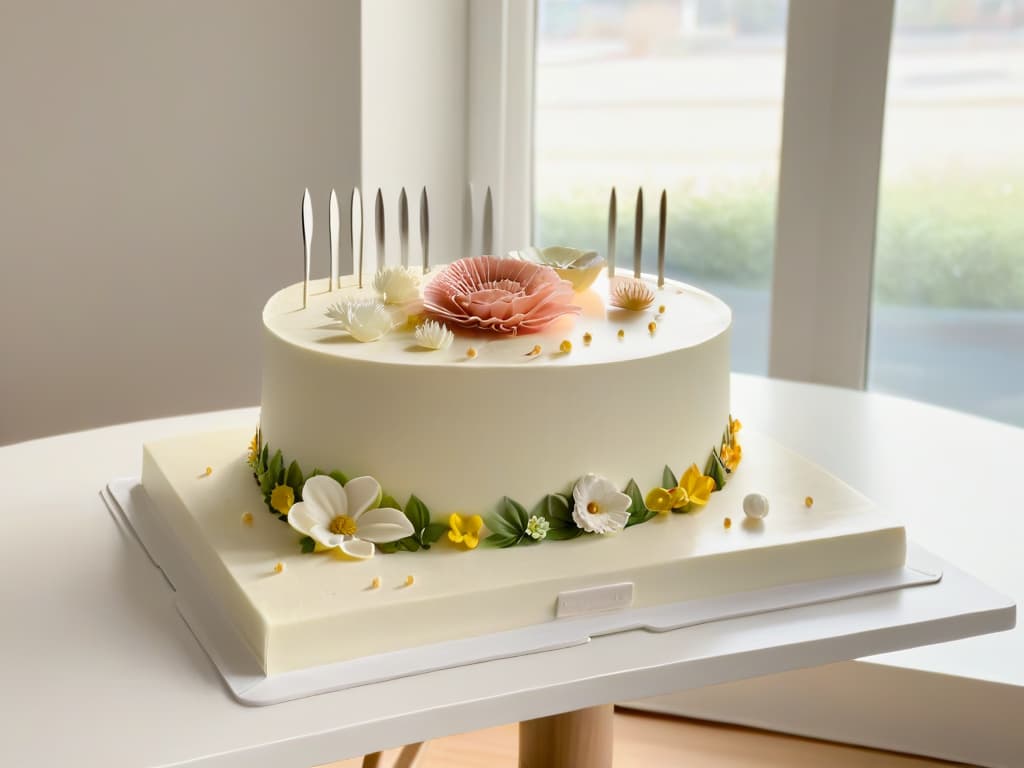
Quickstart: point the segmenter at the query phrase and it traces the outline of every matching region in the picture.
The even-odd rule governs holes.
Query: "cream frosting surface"
[[[607,308],[607,278],[601,277],[592,289],[575,295],[583,314],[558,319],[542,332],[520,335],[461,330],[447,350],[427,350],[417,347],[412,327],[399,327],[378,341],[359,343],[324,314],[336,302],[374,297],[371,287],[356,288],[350,275],[341,290],[329,291],[325,280],[313,283],[308,308],[302,310],[301,285],[287,287],[270,298],[265,308],[261,422],[264,441],[306,469],[340,470],[350,476],[371,475],[402,502],[413,492],[444,520],[450,512],[489,513],[505,495],[530,508],[547,493],[561,492],[583,474],[601,474],[621,488],[632,478],[642,485],[653,485],[667,463],[679,472],[694,462],[702,467],[719,442],[729,416],[729,307],[704,291],[672,281],[657,289],[651,309],[637,312]],[[569,352],[560,351],[565,340],[572,344]]]
[[[367,561],[341,560],[330,554],[300,555],[297,533],[268,513],[244,456],[250,433],[239,429],[188,435],[145,445],[143,484],[266,671],[271,674],[414,646],[551,621],[559,592],[626,581],[634,584],[637,607],[725,594],[789,583],[897,567],[905,562],[905,530],[856,491],[809,462],[760,435],[744,433],[745,460],[728,484],[698,513],[666,515],[618,533],[500,549],[480,548],[468,552],[443,539],[427,552],[378,555]],[[748,493],[763,493],[770,501],[770,513],[764,521],[744,520],[742,501]],[[813,508],[803,505],[806,496],[814,497]],[[242,522],[245,513],[252,514],[252,526]],[[286,566],[280,574],[273,572],[278,561]]]

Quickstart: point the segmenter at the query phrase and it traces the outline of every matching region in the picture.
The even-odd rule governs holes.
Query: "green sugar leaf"
[[[280,451],[278,450],[274,454],[269,463],[266,472],[260,477],[260,484],[261,490],[265,495],[269,495],[277,484],[279,484],[278,478],[283,473],[283,459]]]
[[[572,516],[572,503],[567,496],[560,494],[548,494],[533,508],[532,515],[545,518],[551,524],[546,537],[555,540],[564,540],[574,538],[584,533],[576,524]]]
[[[310,536],[306,536],[301,539],[299,543],[301,548],[302,553],[307,554],[315,552],[315,542]]]
[[[721,490],[726,483],[726,470],[716,450],[713,448],[710,456],[704,470],[704,475],[711,477],[715,482],[716,486],[716,490]]]
[[[285,478],[285,484],[293,489],[296,501],[301,501],[301,492],[304,482],[304,477],[301,469],[294,459],[288,467]]]
[[[402,505],[392,496],[390,494],[384,493],[381,497],[378,507],[383,508],[394,508],[403,511]],[[409,513],[406,510],[407,518]]]
[[[404,511],[406,516],[413,525],[414,535],[420,536],[430,523],[430,514],[429,510],[426,506],[418,497],[413,494],[410,497]]]
[[[518,544],[522,537],[516,535],[494,532],[484,540],[490,545],[501,548],[506,548]]]
[[[629,518],[625,526],[628,527],[646,522],[655,517],[657,513],[647,508],[640,490],[635,481],[631,478],[623,492],[631,498],[631,504],[629,510]]]
[[[328,473],[328,476],[336,481],[343,486],[347,484],[348,480],[347,476],[343,473],[339,471],[335,470]]]
[[[668,465],[666,465],[663,470],[662,485],[665,489],[672,489],[678,487],[678,480]]]
[[[446,523],[432,522],[427,527],[423,535],[423,539],[426,545],[433,544],[446,534],[449,528]]]

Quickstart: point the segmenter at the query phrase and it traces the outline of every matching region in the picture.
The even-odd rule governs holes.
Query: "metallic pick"
[[[617,223],[617,200],[615,187],[613,186],[610,193],[608,215],[607,251],[608,273],[609,279],[614,278],[616,267],[616,245]]]
[[[334,291],[335,285],[338,281],[340,222],[340,217],[336,190],[332,188],[329,207],[330,249],[330,268],[329,291]]]
[[[467,183],[463,199],[463,218],[461,252],[460,257],[475,255],[473,252],[474,244],[473,238],[474,222],[473,187],[472,183]]]
[[[302,232],[304,247],[304,259],[305,263],[303,289],[303,309],[307,308],[311,266],[311,249],[313,234],[313,212],[311,198],[308,188],[306,187],[302,203]]]
[[[493,254],[494,250],[493,245],[493,203],[491,187],[488,186],[485,193],[482,228],[482,254]]]
[[[376,269],[378,270],[384,267],[386,263],[385,240],[385,218],[383,198],[381,188],[378,188],[375,201],[375,224],[376,246]]]
[[[666,236],[667,218],[667,194],[666,190],[662,190],[659,209],[658,261],[658,287],[660,288],[664,286]]]
[[[409,215],[407,198],[404,186],[400,192],[398,204],[399,212],[399,227],[401,264],[404,268],[409,266]]]
[[[363,285],[363,211],[360,191],[358,187],[353,187],[350,204],[350,224],[352,259],[357,278],[357,284],[360,289]]]
[[[643,191],[641,186],[637,193],[634,238],[634,277],[638,279],[641,277],[642,257],[643,225]]]
[[[426,187],[423,187],[421,192],[420,201],[420,233],[422,257],[422,265],[423,273],[426,274],[429,270],[429,216],[427,192]]]

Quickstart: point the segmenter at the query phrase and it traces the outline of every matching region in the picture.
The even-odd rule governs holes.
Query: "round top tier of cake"
[[[645,275],[645,281],[654,291],[654,300],[648,310],[632,311],[607,306],[608,280],[603,274],[589,290],[575,294],[572,302],[583,310],[579,315],[564,315],[538,333],[504,334],[491,331],[455,329],[455,342],[446,350],[429,350],[417,346],[411,327],[393,332],[374,342],[358,342],[325,314],[337,302],[379,299],[367,278],[362,289],[357,287],[354,275],[341,278],[341,287],[329,292],[329,279],[311,281],[306,310],[302,308],[302,282],[279,290],[267,303],[262,316],[265,327],[284,342],[321,354],[347,359],[406,366],[466,366],[482,367],[523,366],[576,366],[609,363],[654,356],[699,345],[725,332],[731,324],[731,310],[721,300],[697,288],[669,280],[659,289],[654,278]],[[560,351],[563,340],[571,344],[570,354]],[[424,277],[425,283],[437,275],[439,268]],[[476,352],[473,358],[466,357],[470,347]],[[650,322],[657,323],[653,334],[649,328]],[[529,355],[539,345],[540,354]],[[589,334],[589,343],[585,343],[583,334]]]
[[[670,280],[660,289],[652,277],[643,278],[655,295],[650,308],[635,312],[610,308],[606,278],[572,299],[582,313],[560,317],[538,333],[514,335],[456,328],[454,341],[447,349],[427,350],[416,345],[415,320],[406,323],[404,311],[395,309],[397,325],[377,341],[359,342],[325,313],[335,302],[374,297],[371,277],[360,290],[349,276],[332,292],[326,280],[311,282],[307,308],[303,309],[301,283],[275,293],[264,309],[261,431],[271,454],[280,449],[284,462],[297,461],[304,472],[337,470],[350,477],[371,475],[402,504],[414,493],[440,521],[453,512],[487,514],[506,496],[530,509],[548,494],[565,492],[583,475],[594,473],[622,488],[632,479],[645,491],[661,482],[666,464],[678,475],[694,462],[702,469],[720,443],[729,418],[729,307],[704,291]]]

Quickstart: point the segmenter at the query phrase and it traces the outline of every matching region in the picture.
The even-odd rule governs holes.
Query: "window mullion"
[[[769,373],[773,376],[863,389],[865,380],[884,109],[894,0],[852,3],[841,0],[791,0],[789,11],[783,127],[776,230]]]

